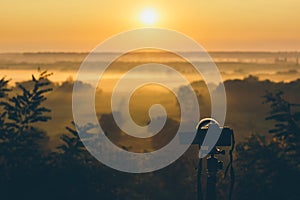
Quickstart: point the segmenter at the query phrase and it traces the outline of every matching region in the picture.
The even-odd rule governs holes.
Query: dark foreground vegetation
[[[116,171],[105,166],[98,162],[86,151],[71,122],[60,138],[61,144],[54,149],[49,147],[49,137],[47,132],[38,128],[37,124],[49,122],[51,110],[45,107],[46,93],[52,92],[51,83],[48,79],[49,74],[45,72],[38,77],[33,76],[29,85],[18,84],[18,93],[10,89],[6,79],[0,79],[0,199],[115,199],[196,199],[196,173],[194,160],[190,158],[191,154],[186,154],[170,166],[156,172],[144,174],[129,174]],[[300,196],[299,184],[300,178],[300,153],[299,149],[300,119],[299,104],[294,104],[285,100],[281,91],[274,92],[267,92],[263,98],[263,103],[269,105],[269,115],[265,117],[267,121],[273,121],[275,126],[270,128],[269,137],[262,136],[266,134],[253,134],[237,144],[234,159],[236,182],[233,194],[233,199],[271,199],[297,200]],[[220,174],[218,185],[218,199],[226,199],[228,191],[228,178],[223,179]]]

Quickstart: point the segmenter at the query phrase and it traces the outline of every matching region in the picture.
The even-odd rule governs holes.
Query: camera
[[[205,126],[198,125],[197,132],[197,133],[192,143],[193,144],[202,144],[206,136],[206,134],[209,128],[213,130],[211,131],[214,132],[214,130],[221,131],[221,134],[215,146],[231,146],[232,144],[232,138],[233,130],[228,127],[221,127],[217,124],[212,123]]]

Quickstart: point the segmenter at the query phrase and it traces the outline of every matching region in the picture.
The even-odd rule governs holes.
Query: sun
[[[140,15],[140,18],[141,22],[145,24],[146,25],[150,25],[154,24],[157,20],[157,13],[153,10],[149,8],[144,10],[143,10]]]

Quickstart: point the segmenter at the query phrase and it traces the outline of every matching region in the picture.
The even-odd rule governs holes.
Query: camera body
[[[194,139],[192,144],[198,144],[202,145],[203,142],[206,136],[206,134],[209,128],[212,128],[212,132],[214,130],[222,131],[220,136],[215,146],[231,146],[232,144],[232,138],[233,130],[228,127],[219,127],[219,125],[215,124],[209,124],[209,125],[202,127],[199,126],[197,130],[197,133]],[[212,126],[214,127],[211,127]]]

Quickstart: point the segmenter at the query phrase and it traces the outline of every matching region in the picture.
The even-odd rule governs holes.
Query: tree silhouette
[[[8,84],[9,80],[4,79],[6,78],[1,78],[3,79],[0,79],[0,99],[7,97],[7,93],[10,91],[12,90],[8,88]]]
[[[280,91],[274,94],[269,92],[264,96],[266,100],[264,103],[270,104],[271,109],[268,116],[265,120],[271,120],[275,121],[275,127],[268,132],[273,135],[273,140],[278,146],[282,150],[279,155],[279,156],[289,160],[294,166],[300,168],[300,155],[298,150],[297,152],[297,148],[299,148],[300,142],[299,138],[300,134],[300,111],[299,113],[300,104],[294,104],[289,102],[282,97],[284,93]]]
[[[2,111],[1,116],[0,149],[0,168],[1,174],[0,191],[4,199],[18,199],[27,194],[39,194],[37,183],[42,181],[40,175],[44,173],[46,160],[45,147],[47,144],[48,138],[45,132],[35,127],[35,123],[48,121],[51,117],[44,114],[51,111],[41,105],[46,100],[45,93],[51,91],[50,82],[47,78],[50,74],[46,72],[42,72],[37,80],[33,75],[30,87],[18,83],[18,89],[22,90],[20,94],[6,94],[11,91],[7,89],[7,82],[3,78],[0,82],[0,91],[2,99],[0,103]],[[33,188],[37,189],[36,193],[32,193]],[[14,192],[17,187],[19,193]]]
[[[45,122],[52,118],[44,114],[50,112],[50,110],[42,106],[42,104],[46,99],[45,94],[53,89],[49,87],[50,81],[46,78],[50,75],[46,71],[41,73],[39,78],[37,79],[32,75],[32,80],[33,88],[27,88],[21,84],[18,84],[18,88],[21,89],[22,93],[9,97],[7,101],[3,101],[0,103],[3,107],[4,113],[7,113],[7,118],[4,119],[2,128],[4,129],[2,133],[2,144],[1,146],[4,151],[9,159],[13,159],[12,164],[15,166],[19,158],[29,158],[28,155],[32,155],[31,159],[34,160],[33,155],[36,155],[41,148],[41,143],[47,141],[46,133],[34,127],[34,124],[38,122]],[[19,164],[24,164],[24,161]]]
[[[57,149],[62,150],[62,154],[65,159],[69,160],[71,159],[84,163],[88,162],[92,158],[87,151],[82,142],[76,129],[75,128],[75,124],[76,123],[72,122],[73,127],[66,126],[66,130],[68,131],[68,134],[63,134],[60,138],[63,142],[63,144],[58,146]],[[91,137],[91,134],[88,133],[88,131],[95,127],[91,124],[88,124],[82,127],[77,127],[85,138]]]
[[[4,79],[6,78],[1,78],[3,79],[0,79],[0,105],[7,96],[9,94],[6,94],[12,90],[8,88],[8,84],[9,80]],[[0,107],[0,133],[3,133],[1,134],[0,135],[0,140],[3,139],[3,135],[6,133],[4,133],[5,129],[4,130],[5,118],[7,113],[4,109]]]
[[[8,118],[11,122],[7,122],[6,124],[9,128],[13,128],[15,132],[19,132],[20,133],[34,128],[31,124],[38,122],[45,122],[52,118],[51,117],[43,114],[51,112],[50,110],[40,105],[47,99],[44,94],[53,90],[49,87],[50,81],[46,78],[51,75],[45,71],[41,73],[39,78],[37,80],[32,74],[32,81],[34,85],[32,89],[25,88],[22,84],[18,84],[18,88],[22,90],[22,94],[18,94],[10,98],[9,98],[7,102],[1,102],[1,104],[7,112]]]
[[[271,141],[262,136],[255,134],[251,135],[247,140],[237,145],[236,150],[236,164],[238,169],[237,174],[238,181],[235,195],[236,199],[288,199],[295,200],[299,198],[300,192],[297,187],[300,175],[299,166],[299,155],[295,148],[298,143],[299,125],[299,113],[291,109],[299,105],[290,103],[282,97],[283,93],[279,92],[273,93],[267,92],[264,97],[265,99],[264,103],[270,104],[269,116],[265,120],[275,120],[275,127],[269,131],[273,137]]]
[[[84,146],[77,131],[78,129],[81,133],[80,137],[88,138],[92,135],[88,132],[96,126],[90,124],[80,127],[75,128],[76,124],[73,121],[71,126],[66,127],[67,132],[60,137],[62,144],[57,147],[59,153],[56,153],[55,164],[55,170],[53,173],[52,177],[57,177],[55,183],[56,187],[66,189],[60,191],[60,199],[116,199],[115,196],[112,185],[120,181],[120,177],[117,177],[118,181],[111,175],[115,172],[109,168],[104,166],[97,160],[91,156]]]

